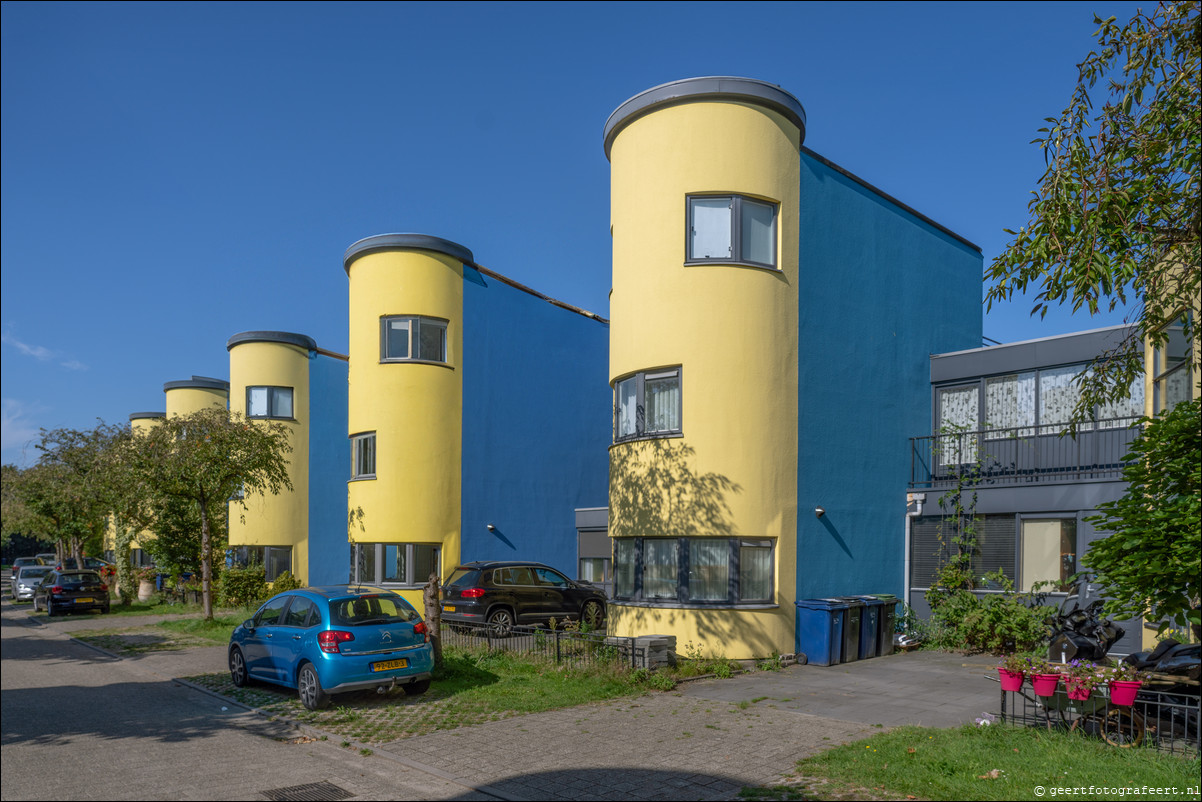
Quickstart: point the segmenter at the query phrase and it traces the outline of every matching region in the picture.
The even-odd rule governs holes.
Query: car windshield
[[[24,566],[20,572],[20,580],[42,577],[49,573],[51,569],[49,566]]]
[[[398,596],[372,595],[332,601],[330,607],[334,625],[355,626],[370,624],[411,622],[421,619],[416,611]]]
[[[76,573],[65,573],[60,576],[59,583],[65,586],[75,586],[85,584],[96,584],[100,583],[100,579],[99,575],[93,572],[80,572]]]

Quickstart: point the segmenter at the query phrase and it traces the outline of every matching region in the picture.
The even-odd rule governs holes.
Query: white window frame
[[[406,362],[432,364],[449,364],[449,341],[448,337],[449,321],[441,318],[412,315],[388,315],[380,317],[380,363]],[[408,345],[407,356],[392,356],[389,351],[389,332],[392,324],[400,321],[408,322]],[[434,328],[441,331],[441,345],[439,354],[426,354],[421,347],[423,328]]]
[[[711,194],[690,194],[686,196],[686,241],[685,245],[686,265],[722,264],[742,265],[779,270],[779,249],[778,245],[780,204],[772,201],[731,193],[715,193]],[[722,256],[695,256],[693,252],[695,231],[694,212],[696,202],[722,200],[730,200],[730,243],[729,254]],[[771,210],[772,218],[770,238],[771,256],[768,262],[758,262],[744,257],[743,208],[745,204],[763,207]]]
[[[376,447],[376,432],[366,432],[350,436],[351,446],[351,480],[375,479],[378,453]],[[370,449],[370,470],[360,470],[365,446]]]

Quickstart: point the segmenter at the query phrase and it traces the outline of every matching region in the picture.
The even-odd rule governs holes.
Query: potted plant
[[[200,603],[203,589],[203,584],[199,575],[193,574],[183,581],[181,586],[183,590],[186,602],[196,604]]]
[[[1084,701],[1089,698],[1093,690],[1105,681],[1106,671],[1090,661],[1074,660],[1063,669],[1063,677],[1069,699],[1075,701]]]
[[[1048,697],[1055,695],[1060,679],[1060,674],[1053,670],[1050,664],[1044,658],[1032,658],[1030,662],[1031,666],[1029,670],[1033,689],[1037,696]]]
[[[138,601],[148,601],[153,595],[155,591],[155,580],[159,571],[153,566],[142,566],[135,569],[134,574],[138,581]]]
[[[997,667],[1001,684],[1003,691],[1019,691],[1022,686],[1025,674],[1031,670],[1032,663],[1029,657],[1011,654],[1005,657]]]
[[[1143,675],[1132,665],[1121,662],[1104,670],[1111,703],[1122,706],[1129,706],[1133,704],[1137,693],[1143,682]]]

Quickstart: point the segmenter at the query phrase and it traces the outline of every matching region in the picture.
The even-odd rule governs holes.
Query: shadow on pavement
[[[489,782],[485,791],[492,790],[525,799],[618,800],[694,800],[723,797],[728,798],[745,787],[745,783],[733,778],[720,775],[653,770],[631,767],[613,767],[590,769],[572,769],[524,774]],[[465,794],[453,798],[463,800],[479,798],[478,794]]]

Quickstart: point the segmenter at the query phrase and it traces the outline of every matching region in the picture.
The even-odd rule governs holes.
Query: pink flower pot
[[[1089,699],[1092,689],[1088,686],[1076,681],[1072,678],[1066,678],[1065,680],[1067,695],[1070,700],[1077,701],[1084,701]]]
[[[1112,704],[1124,706],[1129,706],[1133,704],[1138,690],[1142,685],[1142,681],[1118,680],[1109,682],[1110,698]]]
[[[1051,673],[1053,674],[1032,674],[1032,684],[1035,694],[1042,697],[1049,697],[1055,694],[1060,678],[1059,674]]]
[[[1000,667],[998,669],[1002,690],[1014,692],[1021,690],[1024,678],[1024,672],[1020,671],[1013,671]]]

